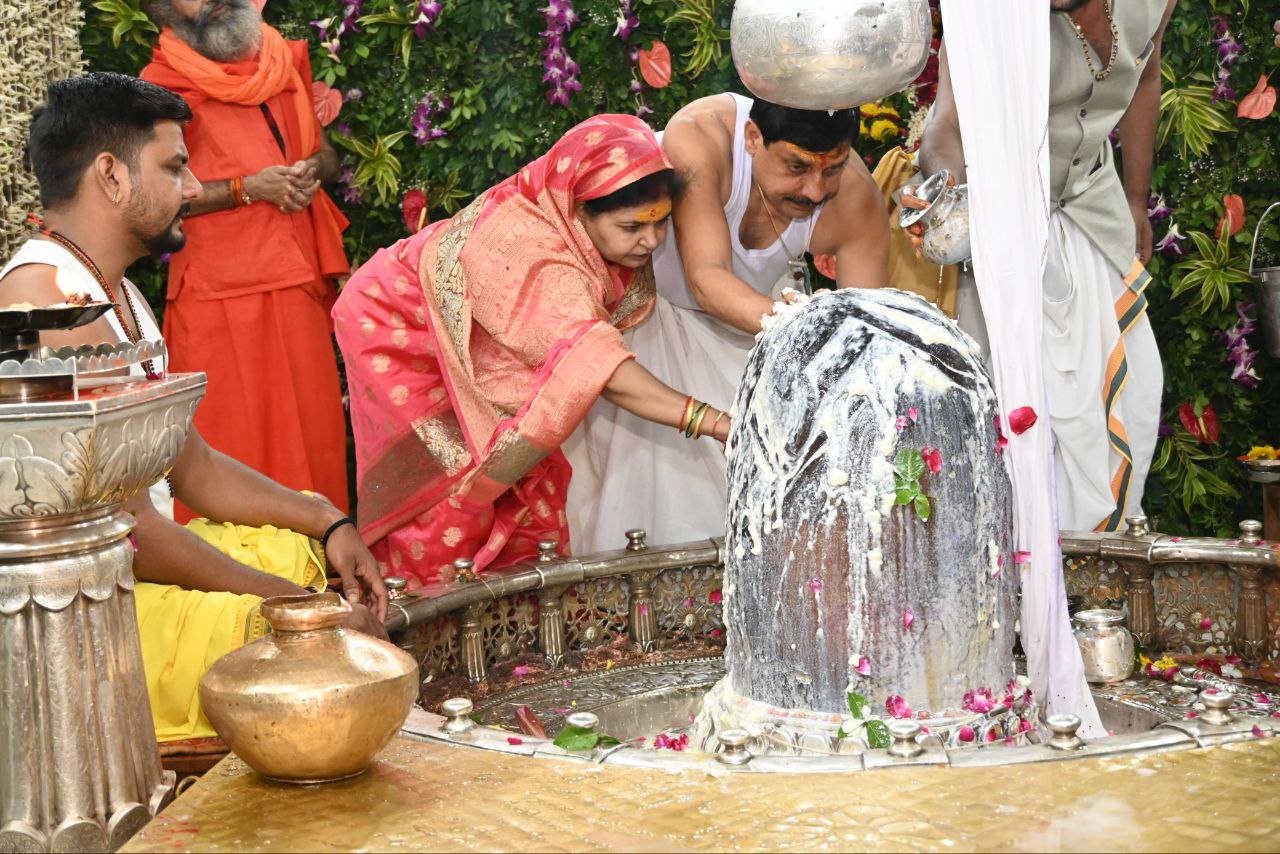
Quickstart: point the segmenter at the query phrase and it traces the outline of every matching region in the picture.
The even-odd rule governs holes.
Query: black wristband
[[[331,524],[321,538],[320,541],[322,548],[327,549],[329,538],[339,529],[345,525],[349,524],[355,526],[354,520],[349,517],[344,517]]]

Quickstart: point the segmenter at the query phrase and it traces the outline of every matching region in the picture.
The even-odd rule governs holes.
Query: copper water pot
[[[269,598],[262,603],[262,613],[274,632],[219,659],[200,681],[200,699],[207,716],[218,733],[240,758],[265,777],[283,782],[310,783],[343,779],[361,773],[402,726],[418,693],[418,666],[412,657],[389,643],[339,627],[351,608],[337,593],[327,593]]]

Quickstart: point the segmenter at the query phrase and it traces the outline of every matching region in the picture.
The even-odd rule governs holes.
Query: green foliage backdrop
[[[598,112],[641,112],[658,128],[687,100],[740,86],[733,73],[728,48],[729,0],[574,0],[577,23],[563,35],[563,46],[577,66],[581,91],[569,91],[568,107],[549,102],[546,61],[548,16],[568,0],[270,0],[264,15],[288,37],[310,40],[314,75],[344,96],[341,111],[327,132],[346,157],[345,185],[334,192],[353,223],[346,240],[355,262],[406,234],[400,201],[411,188],[425,190],[431,219],[444,216],[541,153],[570,125]],[[1165,433],[1148,487],[1148,506],[1163,530],[1227,534],[1240,517],[1260,514],[1258,489],[1243,481],[1235,456],[1258,444],[1280,444],[1280,364],[1256,354],[1262,336],[1241,321],[1238,309],[1253,299],[1245,269],[1252,230],[1267,203],[1280,199],[1274,110],[1260,120],[1237,117],[1237,101],[1280,62],[1271,31],[1273,14],[1254,1],[1182,2],[1166,35],[1164,111],[1154,183],[1163,205],[1153,204],[1155,237],[1165,245],[1152,262],[1151,312],[1165,361]],[[155,32],[135,0],[87,1],[82,43],[89,68],[136,72],[146,61]],[[933,90],[927,72],[919,88],[865,108],[860,153],[873,163],[891,145],[913,145]],[[657,39],[669,46],[674,68],[669,86],[657,90],[643,81],[632,50],[651,48]],[[1227,194],[1244,199],[1244,228],[1221,244],[1213,238]],[[161,305],[163,271],[155,265],[133,272]],[[626,41],[615,31],[629,9],[638,21]],[[1264,244],[1280,249],[1280,227],[1269,226]],[[1184,402],[1193,410],[1190,430],[1179,416]],[[1201,426],[1215,417],[1221,426],[1218,434]]]

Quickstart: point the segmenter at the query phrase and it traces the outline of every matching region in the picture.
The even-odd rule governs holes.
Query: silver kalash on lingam
[[[164,344],[147,341],[60,351],[39,348],[40,331],[81,326],[113,308],[109,302],[47,307],[0,306],[0,724],[0,851],[97,851],[117,849],[173,797],[174,774],[162,770],[149,706],[133,598],[131,518],[122,508],[122,501],[159,480],[177,459],[205,384],[203,375],[118,375],[134,366],[163,364]]]
[[[910,720],[950,745],[1015,737],[1030,729],[1035,710],[1015,675],[1013,656],[1018,578],[1012,543],[1011,487],[996,426],[997,398],[972,341],[926,300],[894,289],[833,291],[778,308],[751,355],[735,404],[728,454],[729,497],[725,569],[726,677],[708,696],[699,729],[705,747],[725,728],[747,729],[755,752],[851,752],[888,745],[890,723]]]

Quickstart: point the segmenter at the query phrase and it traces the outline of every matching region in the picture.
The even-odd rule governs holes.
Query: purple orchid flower
[[[1182,243],[1186,238],[1180,231],[1176,223],[1173,223],[1162,240],[1155,246],[1155,250],[1163,253],[1169,256],[1183,256],[1185,252],[1182,247]]]
[[[1153,222],[1167,218],[1171,215],[1173,211],[1166,203],[1163,194],[1150,194],[1148,204],[1148,217]]]
[[[427,92],[416,106],[412,119],[412,135],[419,145],[424,145],[430,142],[447,136],[447,132],[435,125],[434,121],[438,116],[448,113],[452,106],[451,99],[447,96],[440,98],[433,92]]]
[[[548,5],[540,10],[546,20],[547,29],[540,34],[544,40],[543,59],[544,75],[541,81],[550,85],[546,94],[549,104],[567,107],[572,93],[582,89],[579,79],[580,68],[568,54],[565,48],[563,38],[579,20],[573,8],[571,0],[549,0]]]
[[[414,30],[416,38],[423,39],[428,31],[434,30],[436,20],[442,12],[442,3],[437,0],[418,0],[418,13],[414,23]]]
[[[628,40],[640,23],[639,18],[634,13],[632,7],[632,0],[620,0],[614,36],[625,42]]]

